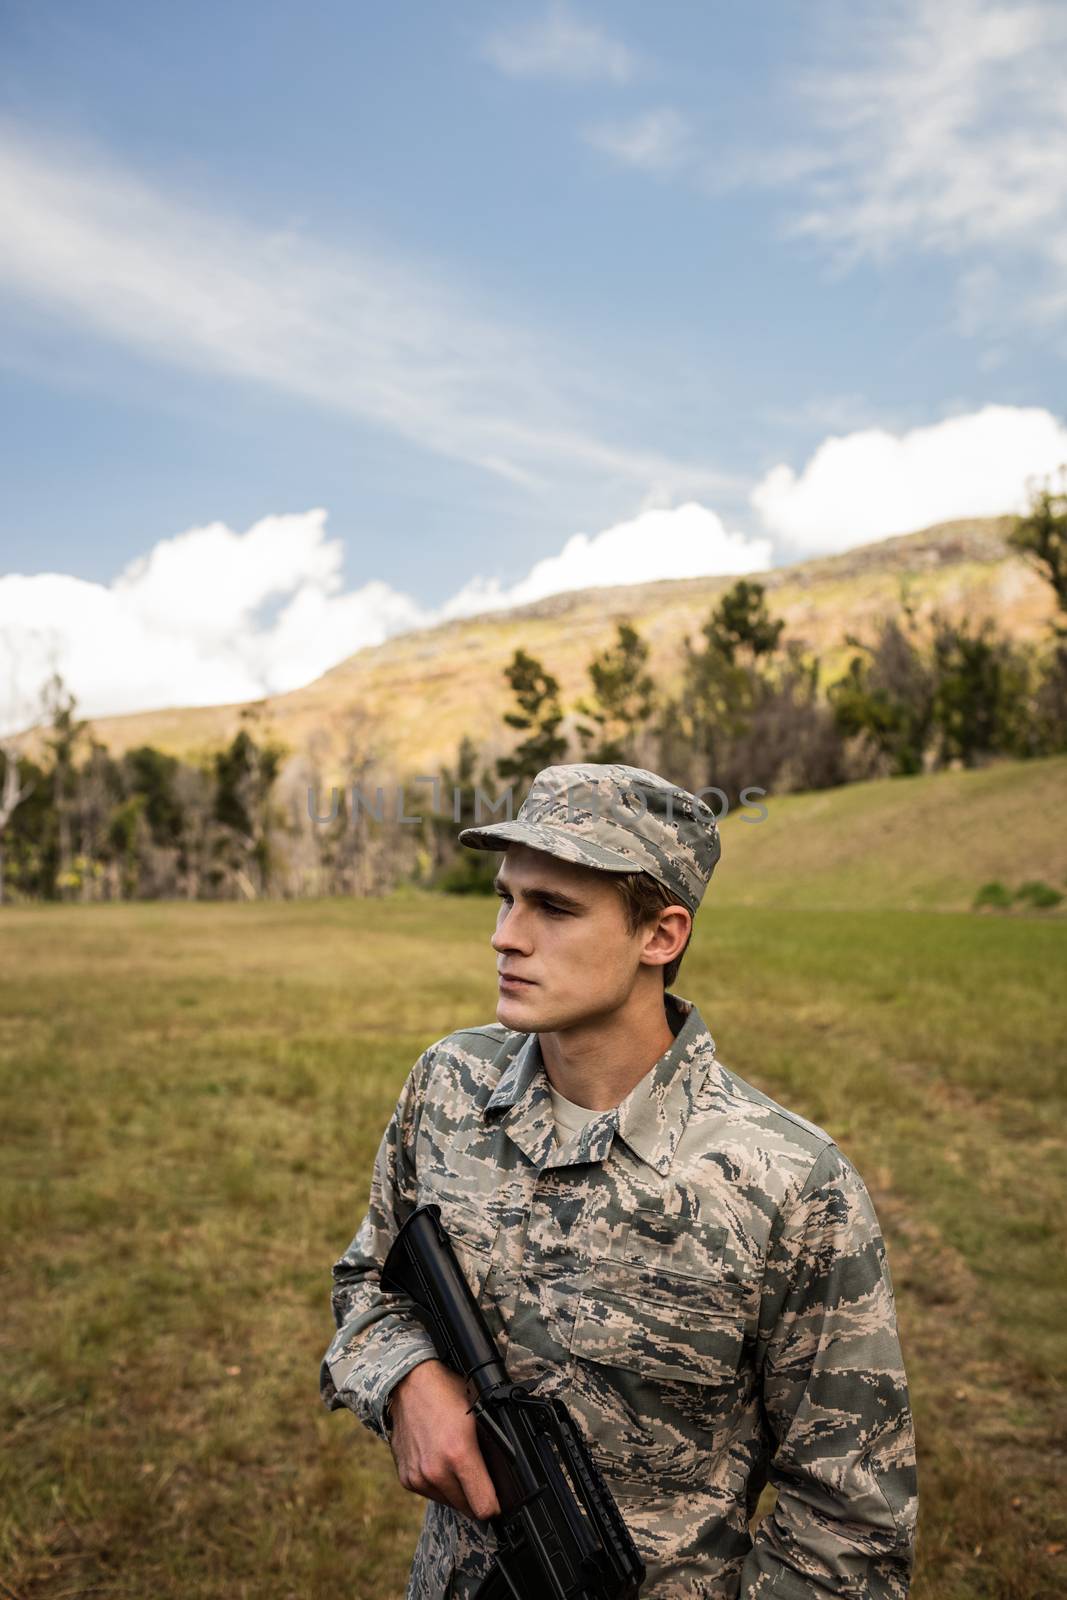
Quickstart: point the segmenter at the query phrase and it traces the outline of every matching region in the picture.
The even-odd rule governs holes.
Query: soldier
[[[824,1600],[832,1595],[900,1600],[909,1592],[918,1505],[914,1434],[886,1249],[864,1181],[827,1132],[777,1103],[724,1066],[696,1005],[670,991],[721,847],[714,812],[700,799],[640,767],[586,764],[544,768],[514,821],[463,830],[465,845],[504,852],[495,887],[502,900],[493,936],[499,991],[496,1023],[455,1031],[426,1049],[412,1068],[378,1151],[366,1218],[333,1271],[336,1334],[322,1362],[321,1389],[328,1408],[347,1406],[391,1446],[401,1484],[430,1500],[407,1591],[408,1600],[470,1600],[494,1558],[488,1519],[499,1509],[477,1442],[464,1382],[437,1359],[428,1332],[379,1289],[379,1270],[398,1228],[416,1205],[435,1202],[514,1381],[565,1401],[585,1435],[647,1565],[646,1600]],[[751,1536],[748,1525],[768,1479],[778,1501]]]

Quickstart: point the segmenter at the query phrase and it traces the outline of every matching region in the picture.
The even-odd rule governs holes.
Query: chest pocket
[[[647,1485],[651,1480],[684,1488],[708,1482],[709,1458],[722,1450],[736,1407],[744,1401],[746,1381],[741,1368],[745,1331],[743,1284],[731,1280],[721,1267],[727,1228],[639,1212],[624,1237],[613,1242],[607,1253],[592,1263],[579,1296],[572,1332],[568,1399],[580,1410],[604,1467],[613,1476]]]
[[[577,1357],[654,1378],[712,1385],[727,1384],[738,1369],[745,1329],[741,1284],[728,1278],[721,1264],[728,1231],[724,1225],[698,1223],[649,1211],[636,1211],[627,1229],[592,1266],[577,1308],[571,1347]]]
[[[427,1189],[419,1196],[419,1204],[435,1204],[440,1207],[441,1221],[449,1236],[463,1273],[476,1299],[480,1298],[492,1264],[492,1254],[498,1225],[494,1213],[489,1209],[481,1210],[444,1192]]]
[[[579,1299],[570,1348],[577,1358],[656,1380],[718,1386],[728,1385],[737,1373],[744,1339],[744,1320],[736,1302],[718,1297],[710,1284],[698,1304],[673,1294],[674,1285],[661,1279],[652,1287],[643,1273],[626,1278],[613,1271],[605,1283],[601,1270],[594,1268],[592,1282]],[[694,1295],[695,1284],[685,1285],[685,1297]]]

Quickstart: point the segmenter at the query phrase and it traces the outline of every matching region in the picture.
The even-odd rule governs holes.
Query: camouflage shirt
[[[559,1144],[538,1038],[494,1024],[455,1032],[429,1047],[414,1065],[379,1147],[366,1219],[333,1271],[336,1333],[321,1367],[322,1396],[331,1410],[346,1404],[373,1431],[388,1438],[387,1399],[396,1382],[434,1351],[427,1332],[379,1292],[379,1269],[398,1227],[416,1204],[436,1203],[514,1380],[565,1401],[588,1440],[649,1569],[642,1600],[907,1596],[918,1508],[914,1434],[886,1252],[875,1211],[860,1175],[826,1132],[775,1102],[724,1067],[695,1005],[669,993],[665,1002],[675,1042],[628,1096]],[[491,1530],[429,1501],[407,1592],[408,1600],[469,1600],[493,1560]],[[751,1537],[747,1526],[767,1477],[777,1489],[777,1506]]]

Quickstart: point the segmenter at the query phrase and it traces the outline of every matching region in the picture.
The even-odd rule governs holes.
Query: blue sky
[[[0,485],[0,628],[32,630],[95,712],[293,687],[355,649],[404,628],[586,582],[762,568],[955,516],[1015,509],[1027,477],[1067,459],[1062,370],[1067,349],[1067,120],[1059,90],[1067,17],[1058,5],[959,0],[794,5],[464,4],[159,6],[6,0],[0,56],[0,399],[6,462]],[[143,663],[135,684],[99,644],[101,627]],[[23,646],[23,697],[40,662]]]

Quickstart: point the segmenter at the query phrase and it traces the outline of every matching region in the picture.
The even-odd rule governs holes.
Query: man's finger
[[[465,1499],[473,1509],[471,1513],[476,1519],[485,1520],[492,1516],[499,1514],[500,1508],[496,1492],[480,1451],[475,1449],[472,1455],[457,1465],[456,1470]]]
[[[412,1488],[410,1492],[417,1494],[421,1497],[455,1510],[465,1516],[473,1518],[474,1514],[462,1493],[458,1480],[451,1479],[448,1484],[429,1484],[421,1488]]]
[[[465,1517],[476,1520],[476,1515],[465,1491],[464,1483],[454,1471],[449,1470],[447,1474],[438,1479],[438,1488],[442,1491],[443,1502],[451,1506]]]

